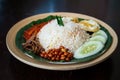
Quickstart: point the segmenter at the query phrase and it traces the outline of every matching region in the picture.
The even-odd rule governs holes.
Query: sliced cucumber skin
[[[97,35],[92,37],[88,40],[93,41],[99,41],[103,43],[104,44],[105,44],[107,40],[104,36],[100,35]]]
[[[104,46],[102,42],[98,41],[90,41],[86,42],[84,45],[83,43],[83,47],[82,45],[79,49],[78,48],[74,54],[74,58],[79,59],[91,56],[98,53],[100,50],[101,52],[101,48],[102,50]],[[93,51],[90,51],[90,47],[92,49],[92,47],[95,47],[95,49],[93,49]],[[88,49],[89,49],[89,50],[88,51]],[[85,50],[87,51],[84,51]],[[85,52],[85,53],[84,54],[84,52]]]
[[[92,35],[92,37],[100,35],[106,38],[107,40],[108,37],[105,31],[101,30],[100,30],[96,32]]]

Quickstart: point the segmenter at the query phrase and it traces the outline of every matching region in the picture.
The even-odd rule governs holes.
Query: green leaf
[[[60,26],[64,26],[64,24],[62,20],[62,17],[60,16],[56,16],[57,21]]]

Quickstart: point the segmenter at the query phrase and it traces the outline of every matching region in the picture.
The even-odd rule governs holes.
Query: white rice
[[[45,50],[48,50],[53,48],[57,48],[61,46],[63,46],[67,48],[72,52],[74,53],[90,36],[90,35],[83,30],[82,30],[80,25],[77,24],[79,23],[74,23],[74,22],[70,20],[72,19],[68,17],[64,17],[63,19],[62,17],[64,24],[64,26],[59,26],[57,22],[57,20],[53,20],[47,24],[41,29],[37,35],[37,36],[39,39],[40,44],[42,45]]]

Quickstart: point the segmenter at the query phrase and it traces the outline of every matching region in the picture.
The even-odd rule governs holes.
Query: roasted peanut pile
[[[40,56],[49,60],[54,61],[60,61],[61,60],[66,61],[70,61],[73,57],[73,53],[69,52],[69,50],[63,46],[61,46],[57,49],[51,49],[47,51],[42,51],[44,52],[40,53]]]

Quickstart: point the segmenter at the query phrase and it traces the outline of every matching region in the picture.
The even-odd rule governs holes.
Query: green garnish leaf
[[[62,17],[60,16],[56,16],[57,21],[60,26],[64,26],[62,19]]]
[[[86,19],[81,18],[78,18],[78,20],[79,22]]]

